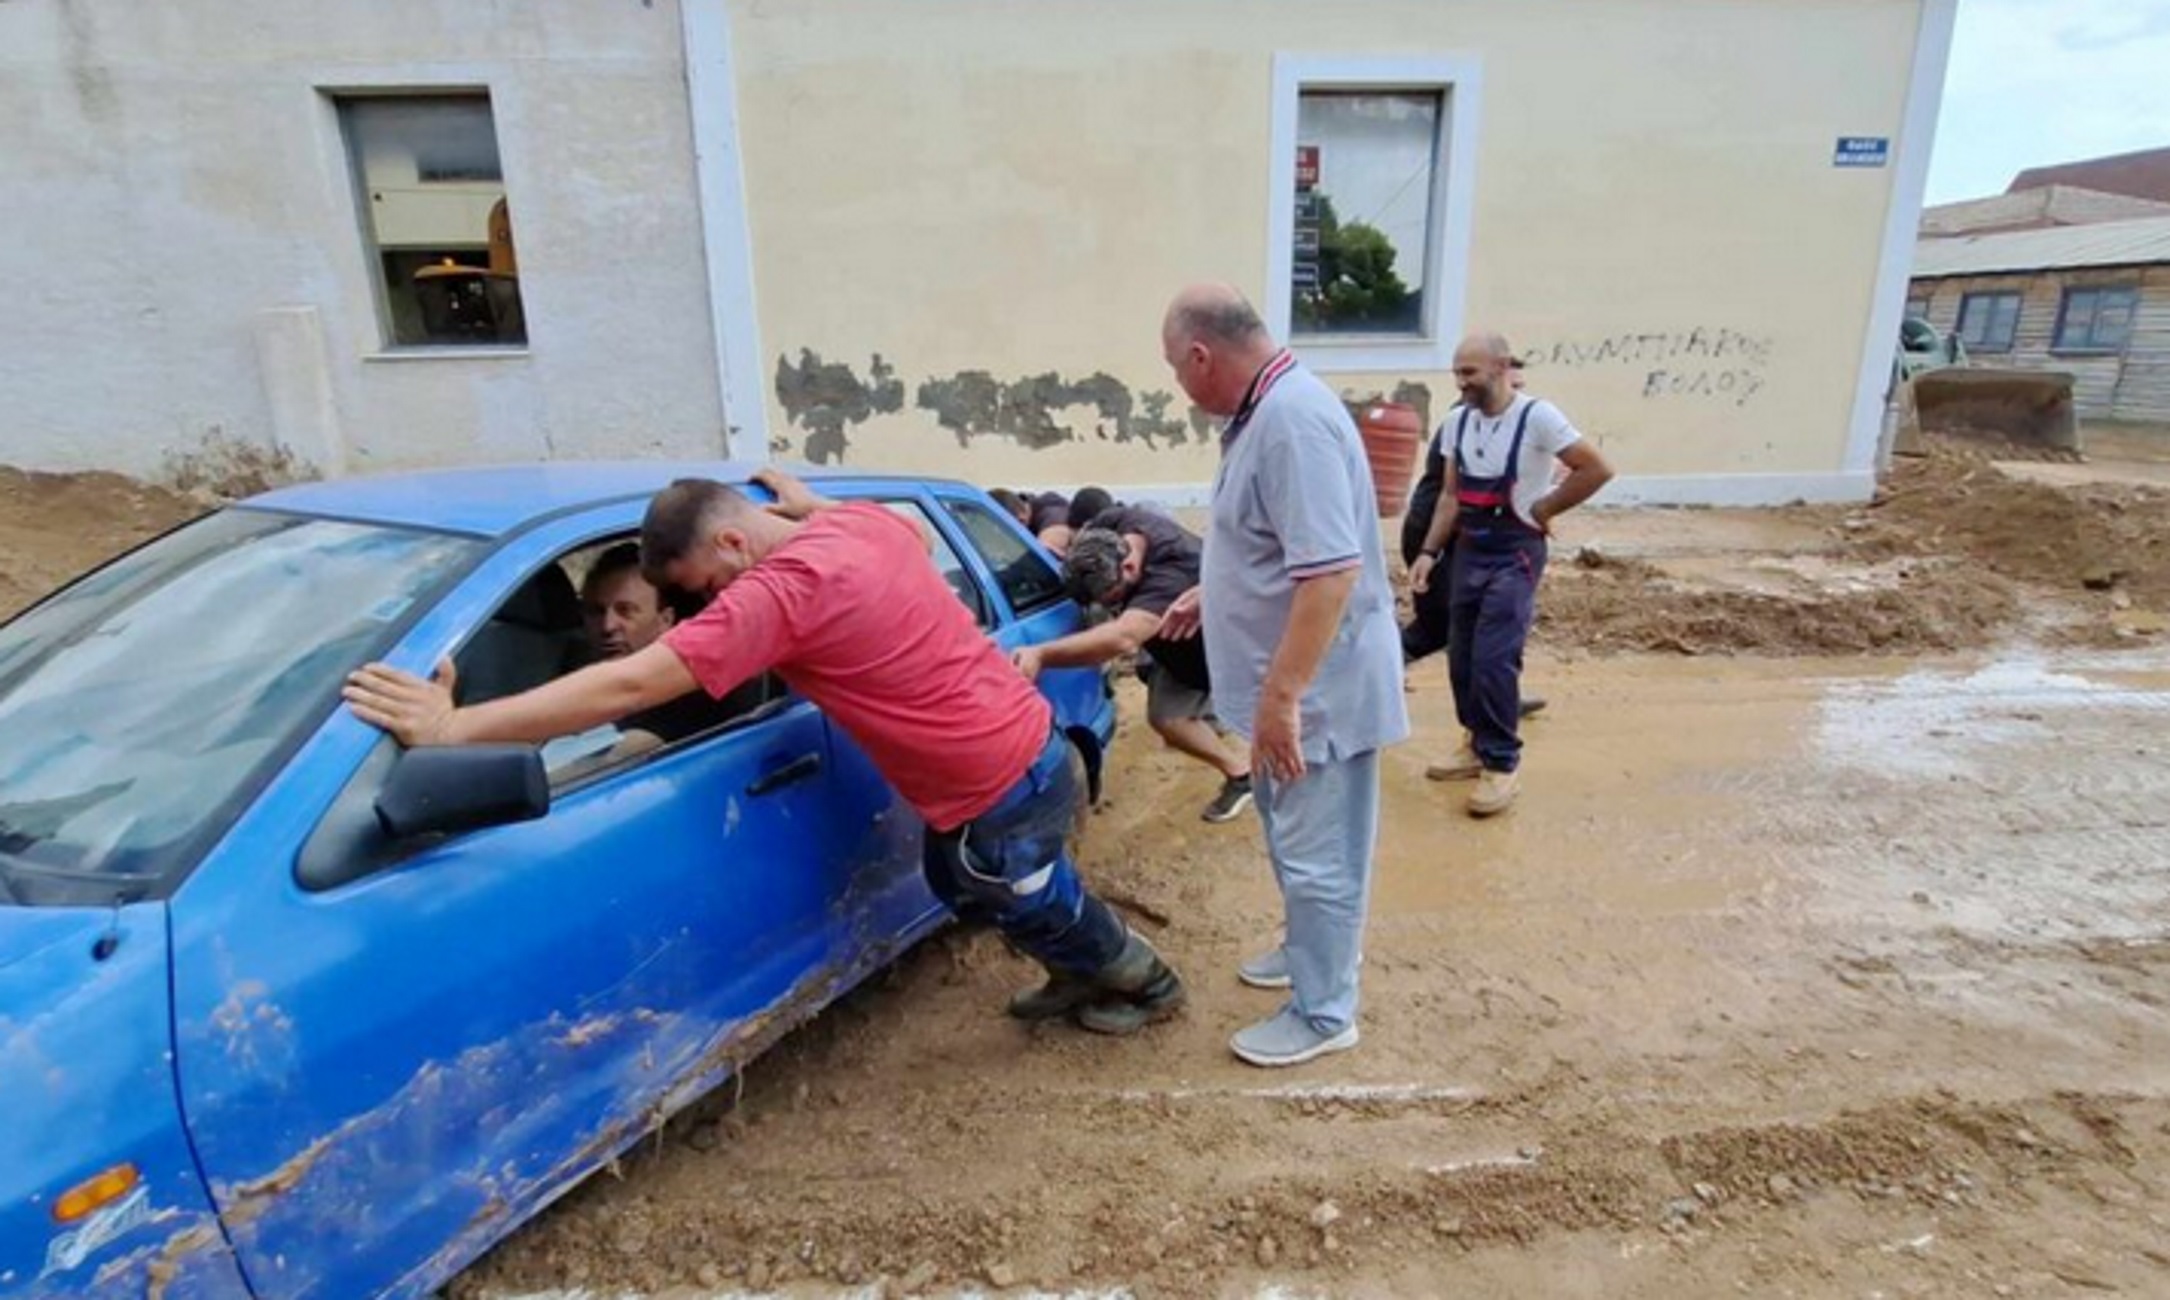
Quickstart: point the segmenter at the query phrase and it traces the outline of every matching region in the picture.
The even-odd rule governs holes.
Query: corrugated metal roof
[[[1924,278],[2083,267],[2170,263],[2170,217],[2007,232],[1968,236],[1919,239],[1912,276]]]

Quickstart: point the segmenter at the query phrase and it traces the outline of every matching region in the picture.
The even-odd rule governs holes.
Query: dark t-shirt
[[[758,709],[770,693],[765,673],[740,685],[719,699],[711,698],[703,691],[697,690],[629,716],[619,723],[621,731],[645,731],[655,735],[667,745],[713,728]]]
[[[1200,582],[1202,544],[1199,538],[1165,515],[1137,506],[1117,506],[1096,516],[1090,526],[1143,537],[1146,548],[1139,579],[1122,603],[1119,612],[1135,609],[1164,615],[1177,598]],[[1151,639],[1144,646],[1156,664],[1182,683],[1201,690],[1211,689],[1202,633],[1183,640]]]
[[[1068,522],[1069,500],[1062,495],[1054,492],[1043,492],[1026,499],[1029,514],[1028,529],[1036,537],[1050,527]]]

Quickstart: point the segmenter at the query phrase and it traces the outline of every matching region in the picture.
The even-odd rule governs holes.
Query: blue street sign
[[[1889,162],[1890,142],[1888,137],[1838,137],[1832,164],[1837,167],[1885,167]]]

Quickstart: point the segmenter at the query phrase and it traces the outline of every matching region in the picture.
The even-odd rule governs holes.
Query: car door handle
[[[765,795],[787,785],[816,775],[821,770],[822,760],[820,753],[808,753],[799,756],[766,773],[749,784],[745,791],[750,796]]]

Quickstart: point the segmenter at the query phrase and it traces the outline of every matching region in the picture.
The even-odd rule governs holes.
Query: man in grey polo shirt
[[[1163,355],[1192,402],[1227,420],[1197,595],[1170,611],[1178,632],[1204,622],[1210,671],[1221,720],[1251,741],[1255,796],[1285,910],[1285,939],[1278,949],[1246,961],[1238,975],[1253,987],[1291,989],[1290,999],[1276,1014],[1235,1034],[1235,1055],[1260,1067],[1292,1065],[1356,1045],[1359,968],[1378,818],[1380,749],[1407,737],[1400,645],[1369,470],[1356,428],[1340,399],[1275,343],[1252,307],[1230,286],[1201,284],[1179,293],[1163,321]]]

